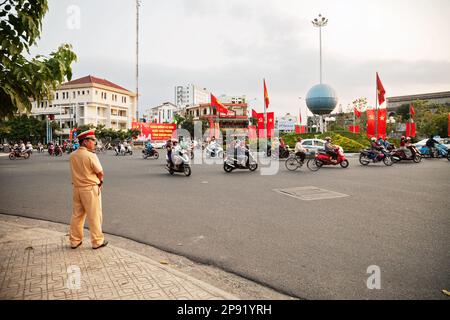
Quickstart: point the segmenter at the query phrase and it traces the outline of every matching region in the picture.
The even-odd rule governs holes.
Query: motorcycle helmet
[[[325,140],[327,141],[331,141],[331,137],[326,137]]]
[[[376,142],[377,139],[374,137],[372,137],[371,140],[372,142]]]
[[[409,137],[407,137],[406,140],[409,141],[412,139]]]
[[[407,137],[403,136],[402,135],[401,140],[405,140],[406,138]]]

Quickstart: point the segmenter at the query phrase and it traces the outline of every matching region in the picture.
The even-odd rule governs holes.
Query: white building
[[[43,119],[50,115],[54,115],[54,120],[60,123],[63,135],[68,135],[70,129],[77,125],[104,125],[108,128],[120,130],[131,128],[133,119],[136,112],[136,94],[107,80],[98,78],[92,76],[91,75],[62,84],[53,94],[52,100],[36,101],[32,101],[32,108],[31,112],[33,116]]]
[[[210,92],[205,88],[203,88],[190,84],[186,86],[175,86],[175,104],[179,109],[184,108],[195,105],[209,103],[210,101]]]
[[[177,112],[178,110],[177,106],[172,103],[168,102],[166,102],[161,105],[151,108],[146,111],[147,120],[148,122],[157,123],[173,123],[174,121],[174,116]]]
[[[234,96],[220,95],[220,96],[216,98],[222,103],[233,104],[245,104],[247,103],[246,99],[247,100],[245,95],[239,96]]]

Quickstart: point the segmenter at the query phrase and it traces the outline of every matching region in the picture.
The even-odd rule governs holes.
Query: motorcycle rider
[[[371,140],[371,144],[370,148],[372,153],[374,157],[374,159],[377,159],[382,149],[383,149],[383,145],[380,144],[375,137],[372,137]]]
[[[129,145],[127,140],[124,140],[123,142],[123,146],[125,150],[126,153],[129,152]]]
[[[145,145],[146,153],[149,155],[153,154],[152,153],[153,147],[150,141],[151,140],[147,140]]]
[[[181,152],[182,148],[180,144],[179,144],[177,140],[174,140],[172,146],[171,159],[172,157],[172,167],[178,167],[179,163],[179,153]]]
[[[172,160],[172,156],[173,150],[172,141],[170,140],[169,139],[166,143],[165,147],[167,152],[167,156],[169,161],[169,167],[172,168],[174,167],[174,164]]]
[[[217,145],[217,143],[214,135],[211,139],[211,141],[209,143],[209,148],[214,154],[215,155],[216,155]]]
[[[413,152],[412,147],[413,147],[412,142],[410,137],[408,137],[406,138],[406,142],[405,146],[409,153],[408,158],[409,156],[409,158],[413,156]]]
[[[430,156],[433,157],[434,157],[436,147],[437,146],[435,145],[440,143],[434,139],[433,134],[432,136],[431,134],[430,139],[427,140],[426,145],[428,147]]]
[[[301,143],[303,139],[300,137],[298,137],[295,145],[295,149],[294,151],[297,158],[298,156],[303,164],[305,159],[306,154],[306,150],[305,149]]]
[[[235,146],[235,153],[237,153],[237,157],[236,158],[240,165],[245,167],[248,164],[249,160],[249,151],[248,144],[247,140],[241,141],[235,137],[236,141]]]
[[[31,142],[28,141],[26,145],[26,149],[32,151],[33,150],[33,146],[32,146]]]
[[[326,137],[325,140],[326,141],[324,146],[326,154],[327,154],[331,157],[331,161],[334,163],[337,163],[337,157],[338,155],[335,149],[337,148],[336,146],[331,143],[331,137]]]
[[[280,156],[283,155],[286,149],[286,145],[284,139],[282,138],[280,138],[279,153]]]
[[[389,141],[389,139],[390,138],[386,137],[384,143],[384,148],[385,146],[386,150],[391,151],[396,148],[394,147],[396,146],[393,146]]]
[[[20,146],[19,147],[21,152],[25,152],[26,151],[26,147],[23,141],[20,141]]]

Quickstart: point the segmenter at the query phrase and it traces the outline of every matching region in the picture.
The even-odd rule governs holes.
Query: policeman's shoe
[[[100,246],[93,248],[95,250],[100,248],[105,247],[108,245],[108,241],[106,240],[104,240],[102,244]]]
[[[75,246],[71,246],[71,249],[76,249],[83,244],[82,243],[81,241],[79,244]]]

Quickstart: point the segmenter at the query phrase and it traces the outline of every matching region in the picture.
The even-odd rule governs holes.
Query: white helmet
[[[371,140],[372,142],[376,142],[377,139],[374,137],[372,137]]]

